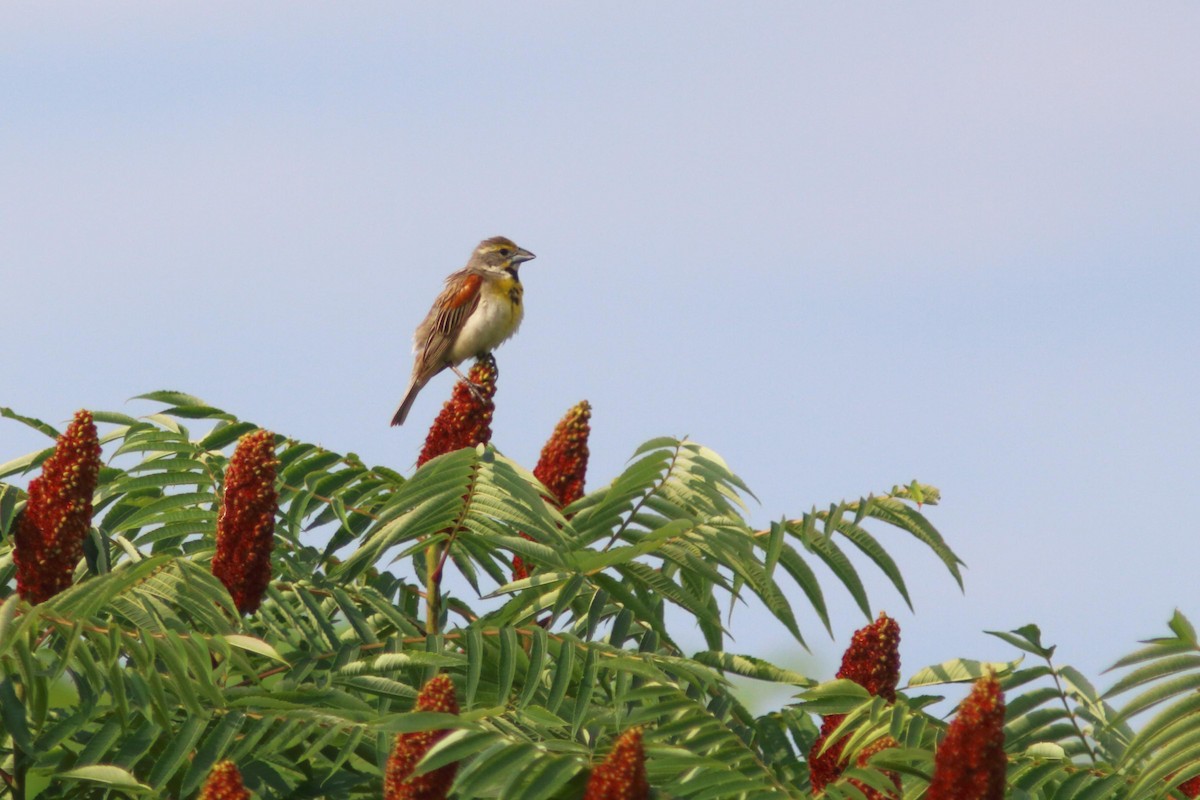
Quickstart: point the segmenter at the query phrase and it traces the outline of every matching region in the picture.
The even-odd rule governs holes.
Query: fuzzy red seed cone
[[[960,707],[935,755],[935,763],[932,781],[926,795],[927,800],[1000,800],[1004,797],[1007,761],[1004,749],[1004,698],[998,682],[993,675],[978,680]]]
[[[849,783],[861,791],[868,800],[897,800],[902,797],[902,787],[899,775],[891,771],[885,771],[885,775],[891,780],[895,788],[894,792],[883,793],[855,779],[851,779]],[[898,747],[899,743],[893,738],[889,736],[885,736],[860,751],[856,759],[856,764],[861,767],[866,765],[870,758],[883,750]]]
[[[617,740],[605,761],[594,769],[587,784],[583,800],[648,800],[650,792],[645,766],[645,757],[642,739],[643,735],[640,726],[625,731]]]
[[[520,555],[514,555],[512,561],[513,581],[519,581],[529,577],[530,572]]]
[[[826,748],[830,735],[844,720],[845,715],[824,715],[820,732],[809,753],[810,782],[814,793],[819,793],[829,784],[835,782],[840,776],[844,768],[842,760],[843,741],[838,741]]]
[[[446,402],[432,425],[417,461],[418,467],[443,454],[490,441],[492,432],[490,427],[495,408],[494,399],[498,370],[494,359],[490,354],[478,359],[467,375],[483,399],[478,398],[463,381],[456,382],[450,400]]]
[[[456,696],[455,686],[451,678],[445,674],[439,674],[427,682],[423,687],[418,696],[415,707],[416,711],[433,712],[457,715],[460,711]]]
[[[416,766],[434,744],[445,736],[448,730],[399,733],[395,740],[394,748],[385,768],[384,800],[446,800],[457,770],[457,762],[417,776],[412,775]],[[414,710],[454,714],[460,713],[453,682],[447,675],[442,674],[435,677],[425,684],[418,696]]]
[[[1186,798],[1195,798],[1200,797],[1200,776],[1196,776],[1180,784],[1177,788]]]
[[[40,603],[57,593],[52,588],[59,582],[52,579],[52,571],[44,560],[43,552],[45,548],[43,536],[27,506],[26,510],[19,514],[15,520],[13,532],[13,556],[16,568],[17,589],[20,596],[32,603]]]
[[[589,452],[589,445],[591,405],[585,400],[572,407],[557,424],[550,438],[543,448],[533,474],[552,494],[551,500],[561,508],[573,503],[583,495]],[[532,569],[520,556],[513,556],[513,580],[520,580],[530,576]],[[527,534],[521,533],[525,538],[532,540]]]
[[[41,475],[30,482],[27,503],[15,530],[14,549],[18,594],[32,603],[42,603],[70,586],[76,566],[82,556],[83,541],[90,527],[93,510],[92,501],[98,478],[101,450],[92,414],[81,409],[57,440],[53,454],[43,463]]]
[[[888,702],[894,702],[900,673],[899,639],[900,631],[896,621],[881,612],[875,622],[855,632],[849,646],[844,654],[842,664],[837,674],[838,678],[852,680],[867,689],[872,695],[884,697]]]
[[[588,444],[591,411],[590,404],[585,400],[572,407],[560,421],[541,452],[534,474],[553,494],[560,507],[564,507],[579,499],[583,493],[589,454]]]
[[[820,734],[810,753],[810,780],[814,792],[821,792],[829,784],[838,781],[846,767],[846,763],[842,758],[844,740],[837,741],[823,753],[820,752],[828,738],[844,719],[846,715],[829,715],[824,717]],[[902,795],[899,775],[890,771],[886,773],[897,787],[895,793],[885,794],[854,779],[848,781],[863,793],[868,800],[894,800]],[[882,750],[899,745],[892,737],[885,737],[860,751],[856,759],[856,765],[863,766],[874,755]]]
[[[216,551],[212,564],[212,571],[227,587],[240,613],[249,615],[258,609],[271,577],[271,554],[274,542],[274,526],[277,507],[277,496],[275,485],[277,461],[274,449],[274,435],[268,431],[259,430],[241,437],[226,472],[222,506],[217,524]]]
[[[872,695],[881,696],[893,703],[899,679],[900,663],[899,648],[900,630],[897,622],[881,611],[876,621],[854,632],[836,677],[854,681],[868,690]],[[844,719],[844,715],[827,715],[823,720],[820,735],[810,751],[809,761],[811,786],[816,793],[822,791],[827,784],[836,780],[845,768],[842,757],[843,741],[835,742],[821,753],[830,735]]]
[[[200,795],[200,800],[250,800],[250,794],[244,787],[240,772],[232,761],[224,760],[216,763],[211,770]]]

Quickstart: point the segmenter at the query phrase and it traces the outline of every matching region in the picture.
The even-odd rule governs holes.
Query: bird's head
[[[469,266],[476,269],[493,273],[508,272],[514,273],[520,264],[535,258],[534,254],[518,246],[508,238],[498,236],[483,240],[473,253]]]

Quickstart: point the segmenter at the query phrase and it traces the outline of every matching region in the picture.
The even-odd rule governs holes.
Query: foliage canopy
[[[1120,678],[1103,694],[1075,669],[1057,664],[1035,625],[995,634],[1019,651],[1011,663],[989,664],[963,659],[916,670],[891,704],[849,680],[820,681],[727,648],[732,607],[750,596],[801,646],[814,618],[830,630],[827,591],[847,591],[869,621],[874,615],[863,570],[877,571],[908,602],[908,588],[885,543],[897,534],[915,538],[961,583],[960,561],[923,512],[939,492],[919,482],[779,520],[763,531],[747,524],[742,501],[750,491],[718,455],[696,442],[660,437],[637,448],[622,473],[560,510],[531,472],[487,445],[443,454],[408,475],[276,434],[278,504],[271,581],[258,611],[240,616],[227,587],[211,573],[218,511],[233,444],[258,427],[186,394],[158,392],[143,396],[165,408],[144,418],[95,411],[107,462],[99,472],[93,524],[71,587],[35,606],[14,592],[13,531],[27,494],[11,482],[0,487],[0,692],[2,769],[26,797],[195,797],[214,764],[232,759],[259,798],[378,798],[396,733],[449,729],[417,768],[423,773],[458,761],[451,797],[580,798],[589,773],[623,730],[643,725],[648,780],[662,798],[810,797],[808,759],[822,715],[844,715],[837,731],[850,757],[889,735],[896,742],[824,789],[827,798],[863,798],[863,785],[885,793],[899,773],[906,799],[923,797],[947,722],[927,712],[937,686],[997,674],[1007,697],[1008,796],[1049,800],[1164,797],[1200,771],[1200,646],[1191,624],[1176,612],[1168,632],[1119,661]],[[761,716],[750,712],[731,688],[730,674],[792,687],[794,700]],[[418,689],[437,672],[452,676],[463,712],[457,716],[412,710]],[[0,482],[37,470],[53,446],[0,465]],[[701,631],[706,650],[689,654],[679,645],[681,626]],[[451,565],[462,591],[442,591],[429,573]],[[3,408],[2,415],[56,437],[53,427]],[[536,567],[527,578],[512,580],[512,556]],[[824,586],[814,565],[823,563],[835,582]]]

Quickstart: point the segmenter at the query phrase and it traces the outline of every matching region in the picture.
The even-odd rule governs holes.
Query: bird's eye
[[[507,257],[511,256],[512,252],[510,248],[504,247],[499,250],[499,252],[502,256]]]

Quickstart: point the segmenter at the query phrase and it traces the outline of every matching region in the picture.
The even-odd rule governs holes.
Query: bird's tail
[[[403,424],[418,393],[422,389],[426,382],[414,379],[410,383],[405,395],[394,415],[391,422],[391,426],[398,426]]]

